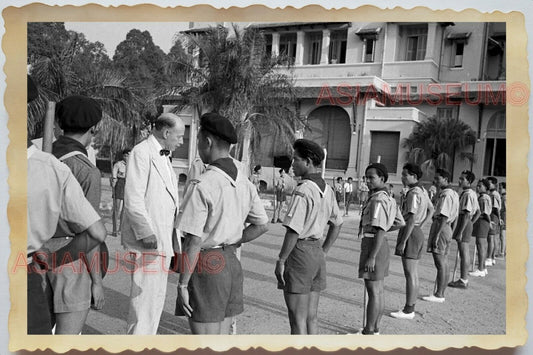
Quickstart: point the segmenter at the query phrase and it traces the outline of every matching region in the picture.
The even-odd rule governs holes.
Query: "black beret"
[[[203,114],[200,119],[200,127],[218,137],[231,144],[237,144],[237,135],[235,129],[231,123],[226,117],[222,116],[217,113],[212,112]]]
[[[294,142],[293,147],[294,149],[299,151],[303,155],[303,158],[310,158],[315,165],[323,161],[325,157],[323,148],[315,142],[307,139],[299,139]]]
[[[64,130],[87,130],[97,124],[102,119],[102,111],[100,105],[93,99],[88,97],[75,95],[76,96],[69,96],[58,103],[56,107],[56,117],[60,127]]]
[[[38,97],[39,93],[38,94],[38,89],[36,85],[32,79],[28,74],[27,77],[27,103],[31,102],[32,101]]]
[[[388,179],[388,171],[385,165],[384,165],[380,163],[371,163],[365,170],[365,172],[372,168],[377,170],[381,172],[384,177],[384,181],[385,183]]]

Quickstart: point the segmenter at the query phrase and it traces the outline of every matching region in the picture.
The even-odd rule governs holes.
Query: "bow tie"
[[[170,150],[166,149],[161,149],[160,151],[160,155],[163,156],[163,155],[168,156],[170,155]]]

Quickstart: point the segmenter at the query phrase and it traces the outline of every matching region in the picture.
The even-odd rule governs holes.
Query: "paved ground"
[[[401,308],[405,301],[403,271],[399,257],[391,256],[390,274],[385,280],[385,295],[386,299],[385,314],[381,320],[380,332],[384,334],[505,334],[505,260],[490,268],[488,277],[471,279],[467,290],[448,288],[446,292],[446,303],[434,304],[418,300],[416,307],[416,316],[414,320],[397,320],[387,315]],[[242,252],[242,263],[245,277],[244,286],[245,312],[238,317],[238,334],[288,334],[290,330],[282,292],[276,289],[277,284],[274,274],[275,263],[283,240],[284,231],[280,224],[271,224],[269,232],[253,242],[245,245]],[[359,223],[358,212],[352,210],[344,223],[340,236],[328,255],[327,263],[328,289],[321,294],[319,310],[320,334],[347,334],[362,326],[363,308],[363,281],[357,278],[357,266],[360,250],[360,241],[356,236],[356,229]],[[119,238],[108,236],[107,243],[111,253],[110,271],[104,280],[106,303],[102,311],[90,311],[84,334],[125,334],[130,276],[123,271],[120,258],[123,254]],[[176,298],[177,274],[171,274],[168,283],[167,296],[158,334],[190,334],[185,318],[173,316]],[[436,274],[431,255],[425,252],[419,264],[420,296],[429,294],[433,287]],[[107,181],[103,179],[102,213],[105,217],[107,229],[111,230],[109,205],[111,200],[110,191]],[[449,263],[453,269],[457,247],[454,241],[450,252]],[[388,242],[392,253],[396,237],[396,232],[388,234]]]

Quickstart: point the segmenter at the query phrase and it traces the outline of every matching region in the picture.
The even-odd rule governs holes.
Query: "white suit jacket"
[[[124,215],[121,228],[122,244],[126,250],[140,252],[155,252],[155,249],[145,249],[141,240],[153,234],[157,239],[157,252],[166,256],[172,256],[176,248],[179,252],[180,240],[176,237],[179,233],[173,233],[176,227],[179,202],[178,197],[178,188],[176,176],[172,168],[168,157],[160,154],[161,146],[154,136],[150,135],[147,139],[135,146],[130,153],[128,162],[124,196]]]

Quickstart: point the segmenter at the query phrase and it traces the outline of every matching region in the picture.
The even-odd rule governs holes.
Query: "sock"
[[[407,303],[404,307],[403,312],[407,314],[414,312],[415,307],[414,303],[413,305],[407,305]]]
[[[465,284],[469,283],[468,282],[468,279],[465,280],[465,279],[460,278],[461,281]]]

